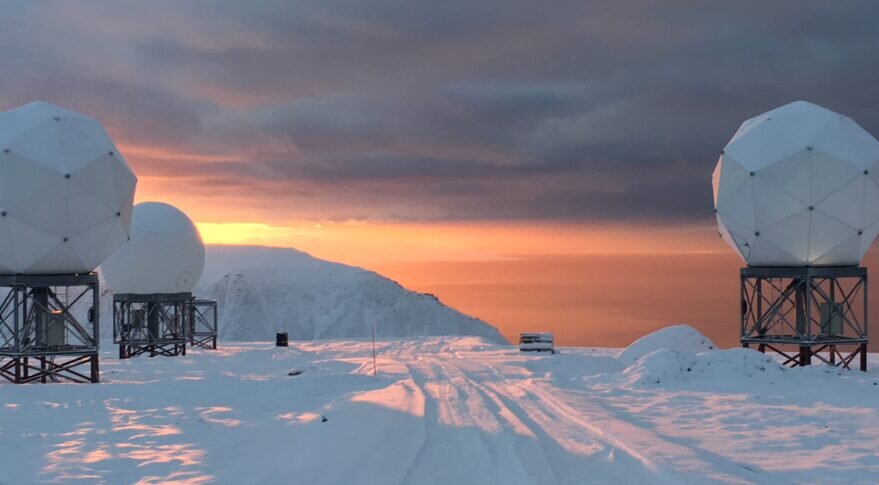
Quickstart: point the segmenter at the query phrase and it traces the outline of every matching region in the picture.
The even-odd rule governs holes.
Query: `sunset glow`
[[[408,287],[433,294],[505,330],[549,314],[572,334],[608,333],[599,321],[634,328],[677,317],[687,291],[670,292],[652,308],[661,314],[620,315],[619,306],[639,306],[657,292],[650,290],[619,303],[600,281],[656,282],[656,273],[684,272],[693,280],[720,272],[734,282],[740,261],[717,235],[710,180],[721,149],[743,120],[794,100],[807,99],[855,119],[868,132],[879,133],[875,96],[874,16],[859,7],[773,5],[757,23],[751,7],[740,2],[711,6],[571,2],[542,9],[515,0],[495,6],[428,1],[404,9],[354,3],[98,3],[26,2],[7,5],[1,45],[10,54],[2,72],[2,110],[40,99],[93,116],[104,126],[139,179],[134,202],[163,201],[189,214],[208,244],[288,246],[321,258],[376,270]],[[577,285],[559,291],[529,286],[537,274],[550,281],[561,273]],[[704,314],[696,325],[729,325],[712,321],[726,315]],[[486,279],[494,286],[468,290],[464,285]],[[705,256],[696,264],[680,263],[679,255]],[[634,329],[611,341],[618,344],[638,334]],[[734,290],[725,302],[736,317]],[[709,301],[722,297],[714,285]]]
[[[879,1],[776,0],[719,2],[665,1],[402,0],[392,1],[43,0],[0,2],[0,304],[0,442],[7,465],[0,469],[0,484],[61,483],[177,484],[440,485],[879,483],[879,284],[871,282],[879,268]]]
[[[701,253],[725,251],[712,227],[696,226],[677,229],[631,226],[592,227],[584,224],[472,224],[464,223],[454,224],[331,222],[307,223],[285,226],[275,226],[263,223],[199,222],[198,227],[206,244],[250,244],[296,248],[326,259],[361,265],[390,262],[433,261],[498,261],[519,259],[532,256],[566,255],[651,255]]]

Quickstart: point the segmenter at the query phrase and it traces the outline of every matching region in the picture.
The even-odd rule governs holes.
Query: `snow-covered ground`
[[[626,350],[563,348],[558,355],[525,354],[478,337],[433,337],[378,340],[378,377],[372,377],[371,342],[363,340],[312,341],[277,349],[268,343],[223,343],[219,351],[193,351],[187,357],[116,360],[108,348],[102,361],[102,384],[0,385],[0,482],[10,484],[41,482],[66,483],[201,483],[406,484],[705,483],[876,483],[879,470],[879,372],[840,371],[821,366],[785,370],[765,356],[747,349],[719,350],[691,328],[678,325],[643,339]]]

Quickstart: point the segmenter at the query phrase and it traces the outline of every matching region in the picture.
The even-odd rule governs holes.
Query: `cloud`
[[[711,217],[709,179],[718,153],[742,120],[796,99],[808,99],[852,116],[869,131],[879,135],[879,65],[875,60],[877,4],[868,0],[839,3],[804,1],[704,3],[687,0],[561,2],[550,7],[523,0],[477,2],[400,0],[375,4],[351,0],[316,2],[159,1],[38,2],[5,6],[0,31],[4,67],[0,72],[0,108],[43,98],[102,118],[143,180],[141,190],[191,206],[200,220],[340,219],[411,220],[578,219],[625,221],[708,221]]]

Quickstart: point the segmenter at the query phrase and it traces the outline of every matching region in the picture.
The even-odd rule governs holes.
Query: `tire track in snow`
[[[640,425],[637,417],[629,415],[623,412],[615,411],[612,407],[599,405],[595,405],[589,408],[589,415],[595,416],[595,410],[600,409],[603,421],[636,428],[642,437],[662,443],[661,449],[678,451],[682,454],[675,457],[675,462],[679,463],[689,461],[691,466],[700,476],[704,473],[715,472],[714,479],[737,483],[761,483],[770,484],[777,483],[778,478],[770,476],[767,472],[755,465],[735,461],[697,446],[689,445],[681,439],[670,437]],[[564,397],[555,396],[544,390],[532,393],[541,399],[552,401],[552,405],[569,409],[574,413],[583,413],[564,401]],[[591,401],[595,398],[580,390],[566,390],[565,394],[569,399],[577,397],[578,403],[584,400]],[[544,387],[537,383],[532,383],[536,387]],[[698,468],[693,466],[694,462],[699,464]],[[612,434],[609,430],[605,433]]]
[[[496,431],[480,431],[480,439],[491,451],[498,469],[518,468],[517,472],[502,479],[478,483],[535,483],[546,484],[582,483],[585,479],[595,483],[622,483],[656,476],[650,471],[632,471],[645,469],[636,460],[623,464],[607,459],[616,448],[579,431],[578,427],[570,426],[567,434],[574,434],[574,439],[591,447],[595,454],[574,454],[559,443],[559,424],[566,422],[542,410],[527,409],[520,404],[517,397],[511,395],[510,389],[481,383],[486,378],[473,375],[473,366],[487,368],[498,386],[510,380],[491,366],[468,358],[450,360],[445,358],[419,356],[417,361],[425,364],[409,366],[414,381],[424,388],[427,395],[431,394],[427,382],[440,382],[449,389],[440,394],[453,413],[449,418],[455,426],[472,421],[472,416],[461,416],[469,412],[461,396],[489,411],[498,428]],[[437,349],[431,349],[434,356]],[[442,369],[444,376],[437,369]]]
[[[539,416],[545,416],[543,423],[549,428],[559,429],[559,421],[567,424],[562,434],[570,434],[569,430],[580,430],[582,436],[575,441],[591,441],[605,446],[612,450],[620,450],[646,470],[653,474],[661,471],[651,459],[626,443],[605,433],[599,428],[577,417],[578,412],[570,408],[565,409],[558,406],[526,406],[525,403],[538,401],[542,396],[521,385],[524,382],[534,382],[530,379],[515,379],[509,378],[500,372],[495,366],[473,359],[467,359],[470,363],[481,366],[497,377],[496,382],[492,387],[497,394],[505,396],[509,403],[518,408],[526,415],[530,412]],[[541,394],[550,394],[564,392],[564,390],[557,388],[549,390],[544,389]],[[531,396],[537,399],[523,399],[523,396]],[[478,380],[470,378],[479,386]],[[511,393],[511,389],[517,390]]]
[[[545,407],[560,415],[566,416],[574,423],[606,439],[610,442],[627,450],[634,450],[652,464],[660,476],[674,477],[676,482],[702,483],[707,479],[729,483],[775,483],[771,479],[724,457],[673,441],[650,430],[639,426],[599,405],[586,405],[589,399],[578,401],[578,408],[572,407],[542,385],[530,381],[512,384],[535,398]],[[674,471],[664,463],[670,459],[675,463]],[[636,451],[636,447],[647,452]],[[618,438],[620,434],[626,438]]]
[[[425,397],[425,431],[428,437],[409,467],[404,483],[448,482],[453,483],[629,483],[647,480],[658,483],[704,482],[708,478],[730,482],[759,482],[766,477],[750,472],[737,463],[719,456],[707,456],[699,450],[660,435],[625,416],[618,415],[584,393],[533,380],[520,363],[508,359],[493,363],[494,356],[461,351],[453,345],[436,342],[431,345],[392,352],[405,366]]]
[[[496,416],[508,423],[507,433],[512,433],[515,437],[514,450],[523,469],[527,472],[535,472],[529,468],[534,466],[534,462],[525,464],[539,457],[542,466],[549,474],[555,484],[563,483],[556,471],[556,467],[553,463],[552,454],[548,452],[545,444],[547,436],[541,427],[527,418],[523,420],[521,416],[510,409],[509,403],[495,393],[478,384],[463,371],[459,368],[463,377],[471,387],[485,397],[486,402],[493,402],[497,410]],[[511,430],[522,425],[530,432],[531,437],[518,434]],[[535,448],[539,450],[539,454],[529,453]],[[546,483],[542,479],[539,483]]]
[[[426,439],[407,470],[403,483],[428,483],[439,481],[451,483],[493,483],[485,481],[489,478],[482,475],[483,468],[478,466],[483,460],[477,460],[480,454],[492,456],[492,449],[485,441],[479,429],[470,425],[455,409],[459,406],[452,397],[453,390],[458,397],[458,390],[447,378],[443,379],[440,375],[442,366],[433,361],[424,361],[424,365],[406,364],[413,381],[425,397],[424,419]],[[475,481],[470,482],[464,481],[467,477],[456,477],[463,470],[473,472]],[[461,466],[468,460],[475,460],[474,466]],[[452,423],[442,423],[444,415],[451,419]],[[449,463],[450,458],[454,458],[457,463]],[[471,439],[475,433],[477,440]]]
[[[498,377],[494,384],[482,384],[480,379],[474,379],[466,370],[461,370],[472,384],[487,394],[495,397],[521,421],[537,435],[539,444],[544,450],[544,454],[550,462],[554,462],[552,470],[557,483],[607,483],[631,483],[637,480],[656,479],[656,468],[644,466],[637,456],[633,456],[625,450],[608,443],[589,433],[582,433],[582,427],[565,420],[563,416],[548,413],[543,409],[527,406],[521,396],[512,396],[509,388],[502,384],[512,382],[491,365],[477,362]],[[559,442],[560,434],[569,436],[571,441],[590,445],[596,453],[588,455],[575,455]],[[625,465],[608,460],[614,457],[615,449],[620,449],[629,463]],[[547,446],[550,442],[555,449],[555,453],[547,452]],[[602,456],[596,452],[607,450]],[[595,476],[600,471],[603,476]],[[577,470],[572,474],[572,468]]]
[[[485,394],[455,367],[449,368],[440,359],[417,356],[407,365],[413,380],[425,395],[425,423],[428,435],[427,442],[411,465],[403,483],[426,483],[445,482],[450,483],[499,484],[560,483],[554,477],[551,464],[535,437],[523,436],[507,425],[509,411],[501,407],[500,401]],[[449,465],[449,470],[435,470],[437,463]],[[527,449],[526,460],[521,459],[523,448]],[[490,470],[485,466],[487,462],[491,464]]]
[[[408,484],[412,482],[414,470],[425,460],[426,449],[432,437],[428,423],[438,420],[438,407],[436,402],[429,394],[425,388],[423,376],[418,373],[411,365],[406,364],[410,377],[423,396],[424,400],[423,423],[425,438],[421,443],[417,452],[408,465],[407,469],[401,484]]]
[[[506,445],[507,449],[514,453],[521,471],[521,476],[525,476],[535,472],[534,466],[538,465],[552,476],[554,483],[560,483],[546,448],[540,440],[536,439],[538,434],[534,428],[529,426],[516,417],[514,413],[493,393],[488,393],[457,366],[452,366],[458,371],[456,376],[459,382],[463,382],[479,396],[481,402],[487,407],[490,402],[493,406],[492,415],[498,427],[498,434],[503,437],[503,442],[498,444]],[[500,476],[500,470],[512,466],[509,462],[501,463],[499,453],[494,453],[495,460],[496,476]],[[538,447],[540,454],[525,453],[524,457],[533,460],[523,460],[523,447],[532,450]],[[445,365],[438,363],[448,377],[450,382],[454,382],[454,378]],[[531,436],[523,435],[514,430],[525,426]],[[503,479],[496,483],[507,483]],[[538,458],[538,464],[532,461]],[[542,479],[539,483],[546,483]],[[482,440],[486,442],[484,435]]]

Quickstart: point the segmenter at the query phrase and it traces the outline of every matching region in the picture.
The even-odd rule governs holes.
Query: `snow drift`
[[[287,331],[292,340],[370,337],[373,324],[378,337],[466,335],[481,336],[492,342],[507,343],[494,326],[444,305],[432,296],[407,290],[394,281],[368,270],[322,260],[292,249],[251,246],[223,246],[207,245],[204,274],[194,292],[197,297],[218,300],[220,338],[224,340],[247,341],[273,340],[276,332]],[[112,335],[112,288],[102,294],[102,336],[107,339]]]
[[[674,383],[693,382],[709,383],[713,385],[724,381],[734,380],[738,381],[760,375],[770,376],[784,372],[784,368],[772,358],[752,349],[734,348],[725,350],[711,350],[695,354],[670,350],[658,350],[647,355],[624,370],[625,382],[635,387],[656,386],[673,387]]]
[[[627,364],[631,364],[641,358],[658,350],[676,351],[694,354],[716,348],[715,344],[707,337],[694,328],[688,325],[674,325],[659,330],[642,337],[631,344],[616,357]]]
[[[753,349],[737,348],[718,350],[712,341],[697,330],[687,325],[675,325],[658,330],[639,339],[618,354],[617,359],[628,366],[622,371],[624,383],[634,387],[646,387],[655,386],[672,387],[676,384],[705,384],[713,386],[724,383],[737,382],[755,377],[770,378],[786,370],[774,359]]]

